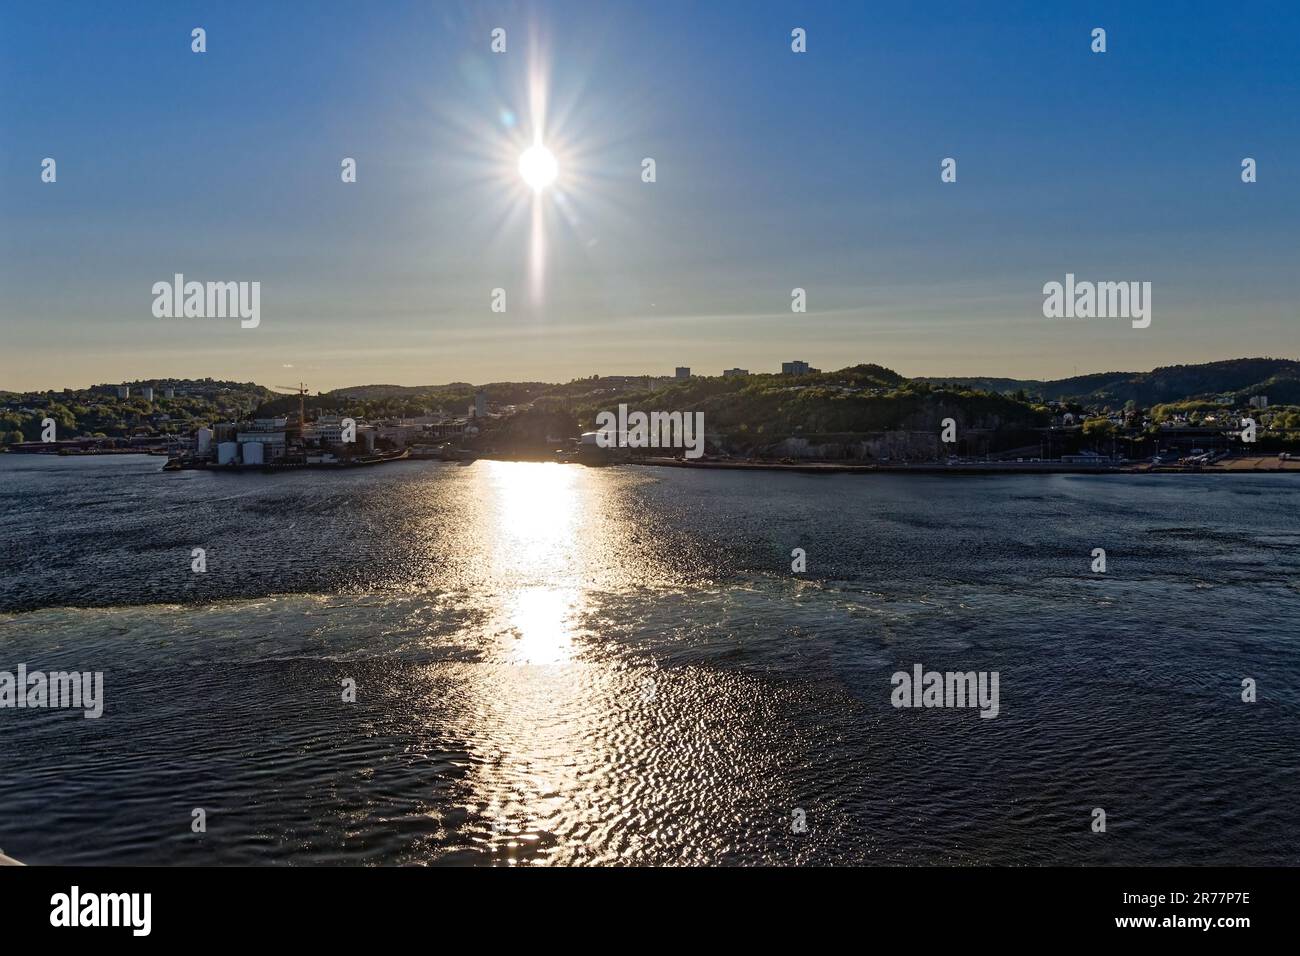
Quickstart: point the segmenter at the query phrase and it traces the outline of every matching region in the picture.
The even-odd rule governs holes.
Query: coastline
[[[834,462],[799,462],[692,460],[672,458],[634,458],[626,463],[635,465],[695,469],[778,471],[814,474],[896,474],[944,475],[1072,474],[1077,475],[1198,474],[1207,475],[1300,473],[1300,461],[1284,461],[1269,456],[1252,456],[1203,466],[1153,465],[1148,462],[1106,466],[1052,462],[1003,462],[947,464],[942,462],[903,464],[853,464]]]
[[[1096,465],[1053,462],[964,462],[960,463],[926,462],[890,464],[870,464],[813,460],[797,462],[758,460],[685,459],[665,457],[633,458],[621,461],[589,462],[562,460],[556,463],[602,468],[624,465],[686,469],[800,473],[821,475],[846,474],[979,476],[984,475],[1183,475],[1300,474],[1300,460],[1280,460],[1273,456],[1251,456],[1195,466],[1133,462],[1116,465]],[[241,464],[179,467],[170,461],[163,464],[162,471],[200,470],[222,473],[267,473],[281,471],[349,471],[361,467],[404,461],[428,461],[450,464],[468,465],[475,461],[546,462],[555,460],[547,457],[485,454],[451,457],[407,453],[350,463],[308,464]],[[21,457],[84,458],[122,457],[140,452],[110,454],[26,455]]]

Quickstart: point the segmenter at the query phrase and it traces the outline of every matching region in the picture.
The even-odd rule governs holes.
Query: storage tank
[[[211,450],[211,444],[213,433],[211,429],[203,427],[196,432],[196,450],[198,455],[203,456],[209,455]]]
[[[238,454],[238,445],[234,442],[223,442],[218,445],[218,465],[230,464],[235,462]]]
[[[263,464],[263,444],[260,442],[245,442],[242,446],[243,464],[254,465],[258,465]]]

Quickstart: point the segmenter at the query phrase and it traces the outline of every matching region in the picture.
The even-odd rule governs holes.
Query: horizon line
[[[1118,369],[1081,372],[1057,378],[1025,378],[1012,375],[982,374],[925,374],[909,375],[879,363],[863,361],[833,369],[824,369],[812,374],[833,374],[866,365],[873,365],[892,372],[909,381],[942,379],[957,380],[996,379],[1049,384],[1102,375],[1144,375],[1168,368],[1193,367],[1252,361],[1274,361],[1300,363],[1300,359],[1277,356],[1240,356],[1200,362],[1188,362],[1154,366],[1146,370],[1124,370]],[[548,381],[540,379],[497,379],[478,383],[460,380],[444,382],[407,385],[391,382],[373,382],[341,386],[316,392],[317,396],[351,389],[385,387],[416,389],[438,389],[460,384],[479,388],[493,385],[530,383],[560,386],[591,379],[620,378],[674,378],[673,372],[657,373],[638,372],[577,376],[564,381]],[[0,393],[15,394],[37,394],[42,392],[79,391],[122,385],[143,385],[172,381],[215,381],[257,385],[269,389],[280,388],[250,380],[245,382],[237,378],[224,378],[207,375],[200,377],[165,376],[114,381],[104,381],[86,385],[67,385],[34,389],[9,389],[0,384]],[[723,374],[696,373],[693,366],[681,366],[692,369],[690,378],[723,378]],[[745,371],[747,376],[779,376],[786,374],[779,371]]]

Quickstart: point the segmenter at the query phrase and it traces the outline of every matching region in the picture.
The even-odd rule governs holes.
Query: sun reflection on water
[[[543,463],[489,461],[481,463],[487,468],[491,511],[495,518],[493,558],[496,572],[513,573],[522,568],[546,578],[573,576],[572,559],[578,543],[577,530],[579,511],[578,466]]]
[[[493,863],[512,865],[571,859],[591,843],[604,848],[590,859],[613,861],[645,840],[656,843],[673,810],[646,797],[646,779],[668,771],[688,778],[696,771],[689,742],[672,723],[674,708],[649,707],[644,670],[613,651],[623,632],[616,612],[630,594],[663,587],[673,568],[644,542],[628,512],[625,489],[649,478],[563,464],[481,461],[463,476],[472,492],[476,522],[461,529],[480,588],[473,596],[484,616],[474,626],[484,654],[460,675],[454,719],[439,729],[465,742],[472,757],[465,798],[472,843]],[[634,819],[646,828],[643,835],[626,839],[621,832]],[[657,678],[654,700],[665,700],[672,686]]]
[[[512,663],[542,665],[561,664],[571,659],[576,624],[586,607],[577,566],[581,559],[580,537],[581,497],[577,466],[546,463],[500,462],[486,462],[495,524],[491,557],[497,579],[520,582],[513,593],[501,599],[497,630],[510,645],[502,650]]]
[[[565,663],[571,657],[574,632],[572,623],[583,605],[580,595],[575,589],[539,588],[520,589],[514,596],[510,614],[510,628],[518,639],[508,658],[514,663],[540,665]]]

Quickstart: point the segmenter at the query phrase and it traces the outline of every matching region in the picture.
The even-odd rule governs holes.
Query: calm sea
[[[105,708],[98,721],[68,711],[0,709],[0,848],[30,864],[471,863],[1293,864],[1300,861],[1300,480],[1292,476],[1029,476],[962,478],[754,473],[492,462],[467,465],[407,462],[337,475],[164,473],[157,457],[60,458],[0,455],[0,669],[103,671]],[[999,672],[1000,716],[983,720],[976,709],[893,709],[890,675],[920,662],[926,669]],[[791,573],[792,549],[805,549],[807,573]],[[1107,572],[1091,572],[1093,548],[1106,549]],[[1244,677],[1257,681],[1258,702],[1241,701]],[[1106,811],[1106,833],[1091,832],[1094,808]],[[205,550],[206,573],[191,570],[194,548]],[[206,833],[191,831],[196,808],[206,813]]]

